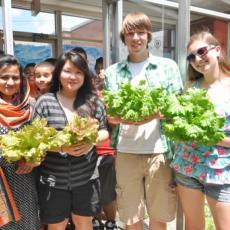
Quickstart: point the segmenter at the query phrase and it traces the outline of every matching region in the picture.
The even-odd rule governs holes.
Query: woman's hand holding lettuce
[[[76,144],[85,143],[95,145],[98,134],[98,129],[99,125],[97,120],[89,118],[81,118],[76,115],[71,123],[65,126],[63,130],[59,131],[51,127],[47,127],[47,122],[45,118],[41,119],[42,120],[36,119],[29,125],[26,125],[18,131],[10,131],[6,134],[0,136],[0,140],[2,151],[2,156],[9,162],[24,160],[28,162],[39,164],[44,157],[46,151],[53,149],[59,149],[60,151],[61,146],[70,146]]]
[[[121,123],[124,124],[139,125],[156,118],[160,119],[164,118],[162,123],[165,134],[172,140],[178,142],[184,142],[193,141],[199,144],[212,145],[224,139],[224,134],[221,130],[225,122],[225,117],[219,117],[215,111],[213,104],[209,100],[206,91],[202,89],[191,88],[184,94],[180,95],[176,95],[168,92],[162,88],[150,89],[145,86],[145,81],[141,81],[137,87],[132,87],[131,83],[123,84],[119,90],[115,92],[108,91],[104,91],[104,98],[107,108],[107,112],[110,117],[108,119],[110,123],[117,124]]]

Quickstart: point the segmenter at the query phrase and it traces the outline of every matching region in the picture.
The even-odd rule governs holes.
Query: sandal
[[[101,221],[96,218],[93,218],[92,222],[93,226],[93,230],[104,230],[104,225]]]
[[[118,228],[115,221],[106,221],[105,225],[105,229],[108,230],[118,230]]]

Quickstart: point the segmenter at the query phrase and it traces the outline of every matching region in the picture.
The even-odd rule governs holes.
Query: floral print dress
[[[197,179],[203,183],[218,184],[230,184],[230,148],[227,148],[219,146],[210,146],[198,145],[195,143],[178,143],[176,146],[174,159],[171,164],[171,167],[177,172],[187,176],[192,177]],[[223,132],[225,132],[225,135],[230,136],[230,91],[225,98],[221,103],[214,103],[215,108],[217,113],[221,116],[226,117],[226,122],[223,128]],[[195,87],[199,87],[199,82],[195,83]]]

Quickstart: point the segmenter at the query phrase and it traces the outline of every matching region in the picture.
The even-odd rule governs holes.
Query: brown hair
[[[54,69],[55,66],[49,62],[45,61],[42,62],[35,65],[35,70],[36,72],[36,68],[41,67],[45,67],[50,69],[51,73],[55,70]]]
[[[207,31],[202,31],[192,35],[189,42],[187,46],[187,49],[189,49],[190,45],[196,41],[203,41],[210,45],[218,46],[222,47],[221,46],[220,42],[209,32]],[[230,74],[230,66],[227,60],[227,58],[224,52],[221,47],[220,55],[218,58],[219,66],[222,72]],[[203,78],[203,74],[197,71],[193,68],[191,64],[188,65],[187,74],[188,80],[193,81],[198,79]]]
[[[145,14],[141,12],[134,12],[127,14],[123,21],[122,26],[121,32],[120,33],[120,37],[123,43],[125,44],[125,40],[124,37],[125,33],[130,32],[137,30],[146,30],[148,34],[148,43],[151,41],[152,37],[152,25],[150,20],[148,16]]]

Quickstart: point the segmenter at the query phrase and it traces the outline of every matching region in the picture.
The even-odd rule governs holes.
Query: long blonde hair
[[[218,46],[222,47],[221,46],[220,42],[209,32],[207,31],[200,31],[202,32],[195,33],[195,34],[191,36],[190,40],[187,46],[187,51],[191,45],[196,41],[203,41],[210,45]],[[230,75],[230,65],[224,52],[221,47],[220,55],[218,58],[219,67],[223,73],[226,73]],[[197,71],[193,68],[191,64],[188,65],[187,73],[187,77],[189,81],[193,81],[203,78],[203,74]]]

